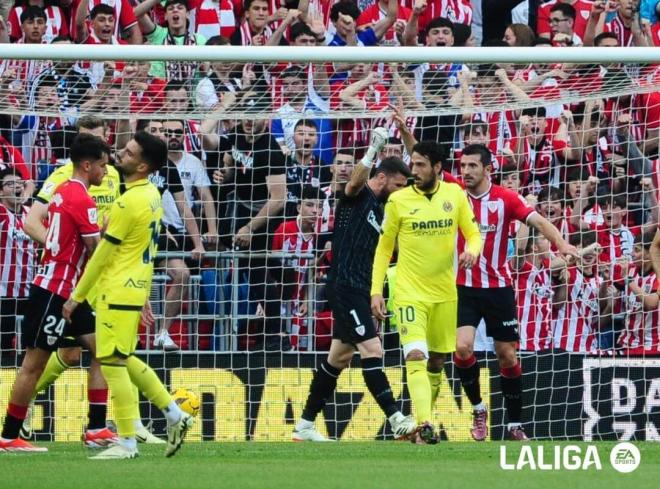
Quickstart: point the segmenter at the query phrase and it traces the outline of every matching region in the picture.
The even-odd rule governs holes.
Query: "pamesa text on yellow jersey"
[[[413,185],[391,194],[386,205],[382,230],[375,256],[372,279],[372,294],[382,294],[385,275],[396,243],[398,247],[396,299],[402,299],[437,303],[456,300],[456,275],[454,264],[458,231],[463,234],[472,253],[478,256],[482,245],[481,235],[464,190],[457,184],[440,181],[433,193],[423,193]]]

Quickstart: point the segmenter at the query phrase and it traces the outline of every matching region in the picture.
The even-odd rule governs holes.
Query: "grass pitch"
[[[140,457],[134,460],[116,461],[93,461],[85,459],[92,452],[75,443],[50,443],[46,454],[18,454],[0,453],[1,487],[16,489],[30,488],[103,489],[182,488],[189,489],[216,488],[299,488],[310,489],[333,488],[385,489],[390,488],[422,489],[481,487],[490,489],[499,488],[612,488],[616,487],[641,488],[657,487],[660,476],[660,443],[638,443],[642,461],[638,469],[630,474],[617,473],[610,465],[609,455],[614,443],[596,443],[603,469],[546,471],[505,471],[500,468],[500,443],[443,443],[433,446],[416,446],[405,442],[331,443],[324,444],[298,443],[186,443],[177,455],[169,460],[164,457],[162,446],[140,446]],[[520,444],[507,443],[508,461],[517,461]],[[557,443],[543,442],[546,453],[552,457],[552,447]],[[587,444],[580,443],[583,453]],[[542,443],[532,443],[533,448]]]

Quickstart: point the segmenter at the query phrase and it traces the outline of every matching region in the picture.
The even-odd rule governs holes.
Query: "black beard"
[[[418,189],[424,192],[426,192],[434,189],[437,183],[437,178],[434,178],[422,186],[416,185]]]
[[[183,147],[183,146],[182,142],[178,141],[170,141],[168,144],[168,150],[173,151],[180,151]]]

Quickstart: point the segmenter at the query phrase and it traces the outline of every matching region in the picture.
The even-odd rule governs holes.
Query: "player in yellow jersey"
[[[377,320],[385,320],[386,305],[382,294],[385,276],[396,242],[398,246],[396,289],[394,308],[406,365],[407,381],[418,424],[422,425],[417,438],[418,443],[437,443],[434,429],[430,422],[432,409],[439,384],[445,355],[454,351],[456,342],[457,296],[454,262],[457,236],[459,230],[468,242],[467,250],[458,258],[459,266],[470,267],[476,262],[482,246],[481,235],[465,193],[459,185],[445,181],[442,177],[442,150],[435,142],[421,142],[414,145],[411,157],[412,171],[415,181],[414,185],[391,194],[386,206],[382,232],[375,255],[372,279],[372,311]]]
[[[84,443],[90,447],[100,447],[116,441],[116,435],[106,428],[107,388],[98,364],[93,360],[89,369],[88,385],[88,398],[89,402],[88,421],[83,438]],[[69,180],[73,174],[73,163],[69,161],[53,172],[44,183],[32,205],[25,224],[25,231],[34,240],[44,245],[47,231],[44,223],[47,219],[47,210],[51,199],[58,187]],[[57,380],[66,369],[80,363],[81,349],[73,338],[64,338],[56,352],[53,352],[35,389],[35,396]],[[90,186],[88,191],[97,205],[99,227],[103,226],[104,216],[108,213],[113,202],[119,197],[120,187],[120,179],[118,171],[112,165],[107,165],[107,174],[99,185]],[[105,122],[96,116],[83,116],[78,121],[78,134],[90,134],[105,140]],[[31,409],[21,428],[21,437],[29,440],[32,436],[32,421]],[[144,428],[143,429],[152,438],[156,438]],[[88,301],[93,304],[93,297]]]
[[[77,306],[86,299],[93,287],[98,286],[99,293],[96,303],[96,353],[102,372],[111,391],[120,442],[91,458],[98,459],[113,459],[134,458],[137,454],[133,413],[138,400],[133,389],[133,384],[163,412],[168,422],[166,456],[172,456],[179,449],[188,430],[193,425],[193,418],[178,407],[152,369],[134,355],[137,342],[137,331],[142,309],[147,303],[150,292],[162,209],[159,190],[147,179],[149,174],[160,169],[167,161],[167,147],[162,140],[145,132],[138,132],[122,151],[116,165],[123,175],[126,190],[112,206],[106,231],[70,298],[63,307],[63,317],[69,318]]]

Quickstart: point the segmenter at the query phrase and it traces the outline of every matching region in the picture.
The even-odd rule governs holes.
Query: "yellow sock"
[[[407,382],[412,401],[417,422],[420,424],[424,422],[431,421],[431,386],[427,373],[425,360],[406,360]]]
[[[133,438],[135,435],[135,428],[133,420],[135,407],[134,390],[126,365],[117,365],[101,364],[101,370],[110,390],[113,406],[116,426],[119,436],[125,438]]]
[[[33,396],[33,399],[39,393],[55,382],[64,371],[70,367],[60,359],[57,350],[51,354],[51,355],[43,372],[37,383]]]
[[[140,425],[141,423],[141,415],[139,405],[139,391],[137,387],[133,383],[132,385],[134,394],[135,404],[134,402],[133,414],[134,412],[133,417],[134,421],[140,421]]]
[[[435,405],[439,391],[442,380],[442,372],[433,372],[427,371],[427,376],[428,376],[431,388],[431,409]]]
[[[148,399],[161,410],[165,408],[172,402],[172,398],[154,371],[146,364],[133,355],[128,357],[126,364],[127,370],[131,380],[145,396]]]

